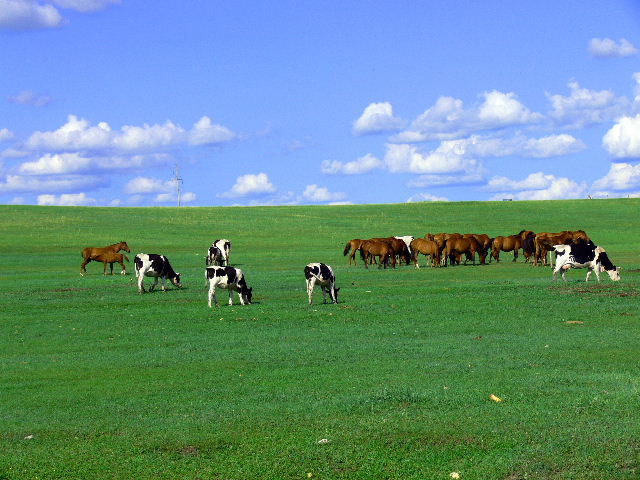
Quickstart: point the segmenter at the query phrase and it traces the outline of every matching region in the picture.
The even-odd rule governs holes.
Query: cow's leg
[[[309,305],[312,305],[313,289],[314,289],[315,281],[315,277],[311,277],[310,279],[307,279],[307,292],[309,301]]]
[[[212,282],[208,293],[208,305],[210,309],[212,306],[212,299],[215,304],[217,306],[219,305],[218,304],[216,296],[216,288],[215,286]]]
[[[159,278],[160,277],[154,277],[154,281],[152,285],[150,286],[149,290],[150,292],[154,290],[158,282]],[[164,284],[163,285],[164,287]]]
[[[140,274],[142,273],[138,271],[136,271],[136,273],[138,284],[138,290],[140,294],[144,293],[145,292],[144,283],[144,274]]]
[[[323,285],[321,285],[321,289],[323,296],[323,304],[326,304],[326,298],[327,288]]]
[[[235,290],[229,286],[228,285],[229,297],[229,301],[228,303],[231,307],[233,304],[233,299],[232,301],[233,295],[233,291]]]

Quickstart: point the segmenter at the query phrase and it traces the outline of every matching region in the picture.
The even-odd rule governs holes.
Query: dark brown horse
[[[466,260],[472,260],[475,265],[475,254],[477,251],[481,264],[485,264],[486,255],[486,251],[474,237],[462,238],[455,238],[455,237],[447,240],[444,251],[451,265],[459,264],[462,253],[465,254]]]
[[[112,268],[114,262],[119,261],[112,255],[118,253],[121,249],[127,252],[131,252],[126,242],[123,241],[118,243],[104,247],[87,247],[82,250],[82,256],[84,260],[80,268],[80,274],[84,276],[86,272],[86,265],[91,261],[103,262],[103,272],[106,276],[106,271],[107,263],[110,263]],[[124,270],[124,265],[120,259],[121,266],[123,266],[123,272]]]
[[[501,236],[495,237],[493,241],[491,242],[492,256],[499,263],[499,257],[500,251],[508,252],[513,251],[514,255],[513,262],[517,261],[518,256],[518,252],[522,247],[523,242],[521,237],[518,235],[512,235],[508,236]]]
[[[368,268],[368,264],[372,262],[373,257],[380,257],[379,269],[383,266],[386,269],[389,262],[391,259],[393,268],[396,266],[395,253],[393,249],[389,243],[381,241],[367,240],[361,244],[359,251],[364,262],[366,268]]]
[[[356,264],[355,253],[359,250],[361,245],[364,240],[360,239],[353,239],[346,243],[343,253],[344,257],[351,252],[349,258],[349,264],[350,266],[353,259],[354,266]]]

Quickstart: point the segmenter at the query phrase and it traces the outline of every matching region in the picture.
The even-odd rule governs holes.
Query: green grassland
[[[634,479],[640,477],[640,241],[640,200],[634,199],[533,202],[477,202],[319,207],[189,208],[103,208],[0,206],[0,479],[448,479],[453,471],[463,479]],[[512,254],[503,252],[500,264],[417,269],[405,266],[386,270],[349,265],[341,250],[349,239],[448,231],[510,235],[524,229],[552,231],[583,228],[622,270],[622,281],[583,282],[586,270],[569,271],[567,283],[551,281],[551,269],[511,262]],[[103,277],[101,264],[89,263],[87,277],[79,276],[82,247],[107,245],[125,239],[133,252],[164,253],[182,275],[184,288],[138,295],[133,275]],[[212,240],[222,237],[232,239],[231,263],[243,269],[255,296],[253,306],[226,305],[227,291],[217,292],[221,307],[208,309],[203,257]],[[307,304],[303,267],[318,260],[332,265],[341,288],[339,305],[323,304],[319,289],[313,307]]]

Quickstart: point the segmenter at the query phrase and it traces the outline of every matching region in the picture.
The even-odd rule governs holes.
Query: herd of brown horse
[[[381,267],[387,268],[390,262],[395,269],[397,258],[404,260],[407,265],[412,261],[417,269],[420,254],[430,257],[432,267],[460,264],[463,254],[465,258],[464,263],[471,261],[475,264],[475,256],[478,255],[480,264],[485,264],[488,254],[490,263],[493,258],[499,263],[501,252],[513,252],[513,262],[517,261],[521,249],[526,262],[530,262],[535,266],[549,264],[548,255],[553,249],[553,245],[570,244],[580,240],[591,241],[585,231],[581,230],[572,231],[568,230],[557,233],[545,232],[536,233],[530,230],[523,230],[514,235],[490,237],[486,234],[435,233],[426,233],[423,238],[412,238],[409,244],[400,239],[408,237],[381,237],[369,239],[351,239],[342,251],[345,256],[349,254],[349,264],[356,263],[355,255],[359,251],[366,267],[378,258]]]

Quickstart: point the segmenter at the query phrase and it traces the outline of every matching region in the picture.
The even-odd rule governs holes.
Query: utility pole
[[[176,162],[174,169],[174,176],[173,180],[176,186],[177,190],[177,195],[178,207],[181,207],[181,185],[183,181],[179,174],[179,166]]]

